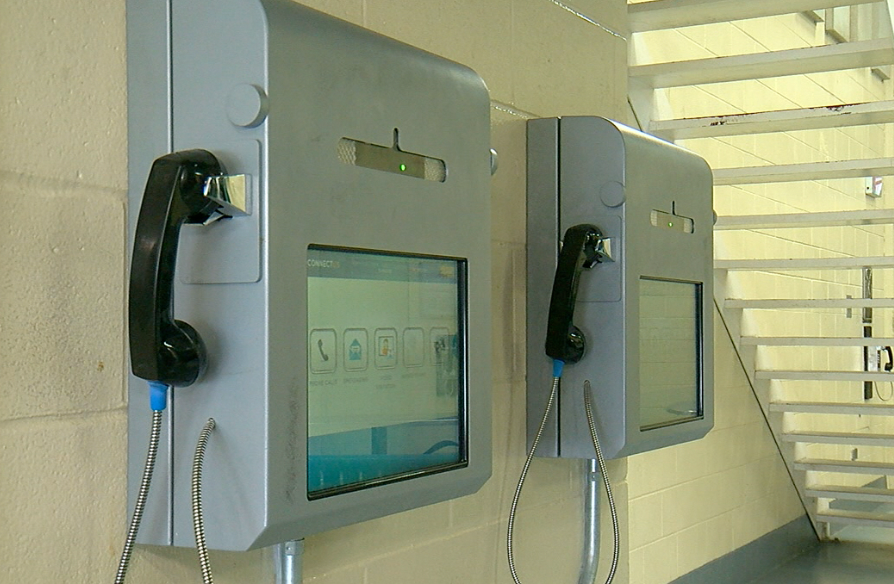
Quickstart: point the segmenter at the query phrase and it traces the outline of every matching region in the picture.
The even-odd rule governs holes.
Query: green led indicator
[[[403,172],[407,170],[407,168],[406,164],[401,163],[399,166],[400,171]]]
[[[673,223],[671,222],[669,222],[668,225],[668,227],[673,227]]]

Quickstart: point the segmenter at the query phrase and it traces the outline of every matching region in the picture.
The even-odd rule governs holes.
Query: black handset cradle
[[[204,194],[209,177],[225,175],[225,168],[214,155],[204,150],[188,150],[165,155],[155,160],[148,177],[136,227],[130,275],[129,298],[129,335],[132,368],[135,376],[176,386],[190,386],[202,373],[206,365],[206,353],[204,343],[196,330],[185,322],[173,319],[173,285],[180,229],[184,223],[205,223],[221,205]]]
[[[600,261],[601,255],[598,248],[602,235],[598,228],[589,224],[580,224],[571,227],[566,231],[558,260],[551,296],[547,328],[546,351],[548,356],[566,363],[576,363],[583,357],[585,346],[585,338],[583,332],[572,323],[581,272],[585,268],[590,268]]]

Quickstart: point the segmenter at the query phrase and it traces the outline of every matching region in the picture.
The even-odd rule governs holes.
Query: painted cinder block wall
[[[126,146],[125,0],[40,1],[6,0],[0,4],[0,258],[0,379],[4,404],[0,420],[0,583],[111,580],[131,510],[125,508],[125,398]],[[477,495],[310,537],[306,543],[304,579],[322,584],[427,582],[510,583],[505,557],[505,528],[509,504],[524,457],[525,267],[525,119],[539,116],[593,114],[627,121],[625,3],[620,0],[458,0],[425,4],[408,0],[315,0],[309,5],[475,68],[491,91],[493,146],[500,152],[500,170],[492,181],[493,222],[494,476]],[[626,460],[610,462],[624,533],[618,582],[665,582],[709,557],[685,556],[690,546],[701,545],[709,532],[686,533],[688,513],[702,514],[682,472],[695,460],[704,470],[719,453],[704,446],[694,445],[632,459],[629,480]],[[518,567],[526,581],[575,582],[581,531],[580,465],[576,461],[536,460],[526,487],[517,524]],[[194,551],[139,547],[132,562],[130,582],[194,582],[200,580]],[[730,343],[717,331],[718,426],[752,418],[756,412],[736,374]],[[217,582],[273,582],[271,552],[263,551],[210,554]],[[679,538],[651,540],[662,526],[649,495],[676,484],[690,503],[677,507]],[[754,538],[787,521],[790,514],[769,510],[771,517],[747,535]],[[713,556],[729,552],[747,537],[711,542]],[[715,472],[719,489],[731,488],[741,470]],[[725,446],[751,441],[762,429],[751,424]],[[710,520],[732,521],[731,534],[753,521],[744,513]],[[610,541],[607,517],[603,517],[602,557],[609,558]],[[744,484],[746,494],[767,486]]]
[[[702,441],[629,458],[630,581],[663,583],[760,536],[803,513],[770,436],[750,394],[748,382],[728,348],[729,342],[722,328],[717,331],[715,353],[717,415],[715,429]],[[656,101],[661,119],[810,107],[891,99],[891,85],[864,69],[659,90]],[[637,37],[632,52],[634,64],[715,57],[833,44],[822,25],[800,13],[649,33]],[[890,154],[888,131],[883,125],[689,140],[680,143],[703,156],[716,168],[883,157]],[[762,258],[864,256],[885,255],[892,232],[885,225],[854,228],[791,229],[756,232],[716,232],[716,258]],[[736,215],[891,208],[890,198],[867,199],[862,178],[791,183],[725,186],[714,188],[714,207],[719,215]],[[862,296],[860,271],[822,270],[781,273],[732,274],[728,287],[743,298],[838,298]],[[844,310],[793,310],[783,314],[748,314],[742,325],[747,334],[794,336],[860,336],[860,318],[849,318]],[[806,350],[802,347],[784,347],[757,354],[762,368],[848,370],[860,368],[860,349]],[[776,399],[828,401],[860,400],[863,391],[859,384],[839,382],[787,382],[770,386]],[[797,416],[789,428],[885,433],[884,421],[863,416]],[[798,454],[804,457],[848,459],[857,454],[849,446],[811,445]],[[890,280],[883,270],[875,273],[874,296],[890,295]],[[885,460],[885,453],[860,446],[859,460]],[[877,335],[889,329],[889,318],[882,311],[876,318]],[[872,24],[869,14],[860,13],[863,25]]]

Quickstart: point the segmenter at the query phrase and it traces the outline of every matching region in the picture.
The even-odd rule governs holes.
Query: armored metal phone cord
[[[201,496],[201,488],[202,470],[206,447],[210,434],[215,426],[214,418],[209,418],[200,434],[196,447],[192,469],[191,493],[192,497],[192,514],[196,545],[202,576],[203,584],[213,584],[212,572],[205,538]]]
[[[601,473],[606,492],[607,499],[609,506],[613,532],[613,550],[612,561],[610,569],[604,584],[611,584],[614,577],[619,559],[619,547],[620,541],[618,516],[603,455],[601,449],[597,435],[592,409],[591,386],[589,380],[585,380],[584,385],[584,396],[585,408],[590,434],[595,450],[600,473]]]
[[[557,393],[561,372],[561,365],[556,371],[560,374],[553,377],[552,387],[546,407],[522,470],[513,498],[508,519],[507,540],[507,553],[510,572],[515,584],[521,584],[516,568],[514,558],[514,526],[519,498],[528,472],[538,445],[540,441]],[[604,459],[596,431],[590,393],[591,387],[588,379],[584,384],[584,401],[589,430],[596,454],[596,458],[606,491],[613,531],[613,551],[612,562],[604,584],[611,584],[615,575],[619,559],[620,537],[618,516]]]
[[[143,514],[152,478],[157,453],[161,430],[163,409],[153,409],[149,445],[142,477],[132,517],[120,559],[116,576],[115,584],[123,584]]]
[[[530,450],[523,467],[512,501],[508,520],[507,539],[507,552],[510,571],[515,584],[521,584],[516,569],[514,560],[513,543],[514,526],[516,515],[517,507],[520,496],[528,471],[541,438],[550,412],[556,396],[560,378],[559,376],[555,376],[552,383],[552,387],[545,410]]]
[[[890,401],[894,395],[894,382],[889,382],[889,387],[890,385],[891,390],[887,398],[882,397],[881,393],[879,389],[882,385],[877,382],[873,382],[876,389],[876,395],[881,401],[886,402]]]

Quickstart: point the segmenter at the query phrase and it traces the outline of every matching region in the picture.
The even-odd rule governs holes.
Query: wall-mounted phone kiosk
[[[189,482],[196,440],[208,417],[217,422],[205,455],[202,499],[208,547],[231,550],[255,548],[475,492],[490,475],[490,97],[481,79],[469,69],[286,0],[132,0],[128,2],[130,231],[134,247],[130,293],[130,337],[134,374],[129,379],[129,477],[131,506],[136,497],[149,429],[147,378],[173,384],[139,542],[163,545],[194,546]]]
[[[591,385],[596,426],[606,458],[619,457],[703,437],[713,425],[712,267],[712,174],[707,164],[696,154],[600,117],[565,117],[528,121],[527,396],[529,444],[533,437],[550,394],[554,362],[543,350],[560,359],[564,350],[575,364],[564,368],[554,416],[545,425],[538,455],[594,459],[582,394],[585,381]],[[558,259],[564,242],[581,252],[581,261]],[[556,290],[565,289],[565,306],[551,299],[556,271]]]

